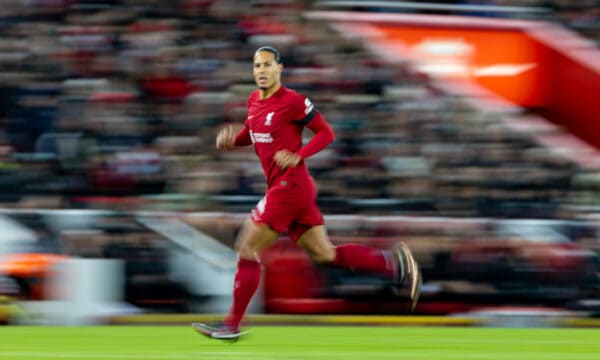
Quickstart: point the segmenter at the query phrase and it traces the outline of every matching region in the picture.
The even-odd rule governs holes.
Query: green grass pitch
[[[289,326],[262,326],[251,328],[251,334],[236,343],[231,343],[207,339],[196,333],[188,326],[121,326],[89,327],[46,327],[18,326],[14,327],[0,327],[0,359],[25,360],[35,359],[130,360],[178,360],[182,359],[205,360],[213,359],[226,360],[234,359],[247,360],[321,359],[368,360],[391,359],[464,360],[476,359],[537,360],[569,360],[600,359],[600,329],[537,329],[438,327],[399,327],[317,326],[311,327]]]

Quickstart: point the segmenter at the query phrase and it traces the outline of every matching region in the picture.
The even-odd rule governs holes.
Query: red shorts
[[[293,180],[279,180],[277,184],[268,189],[267,193],[258,203],[251,213],[251,217],[253,221],[265,224],[277,232],[282,233],[287,230],[288,234],[293,241],[297,241],[300,236],[312,227],[324,224],[323,217],[316,203],[316,188],[312,182],[299,184]]]

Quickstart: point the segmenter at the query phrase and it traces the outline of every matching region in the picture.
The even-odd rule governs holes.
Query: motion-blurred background
[[[134,313],[221,313],[227,310],[236,257],[231,247],[242,221],[266,190],[260,165],[251,148],[220,154],[213,148],[216,131],[225,124],[241,124],[246,116],[246,97],[254,88],[250,65],[255,48],[267,44],[279,48],[284,66],[283,84],[308,95],[337,131],[336,142],[308,162],[321,192],[319,200],[333,243],[358,242],[393,250],[402,240],[412,247],[423,268],[425,286],[416,314],[437,315],[513,313],[591,317],[600,316],[600,193],[600,5],[599,1],[551,0],[405,2],[401,1],[187,0],[0,0],[0,293],[10,306],[0,312],[7,323],[90,323]],[[293,314],[407,314],[406,304],[393,298],[386,280],[315,266],[285,236],[263,255],[263,284],[252,311]]]

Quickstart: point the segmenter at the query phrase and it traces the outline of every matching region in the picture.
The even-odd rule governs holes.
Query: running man
[[[303,160],[320,151],[334,140],[334,132],[326,120],[316,109],[309,99],[281,84],[281,75],[283,68],[278,50],[269,46],[263,46],[254,53],[253,76],[258,88],[248,96],[248,113],[242,129],[236,134],[230,125],[221,129],[216,137],[216,147],[222,151],[253,144],[256,153],[260,160],[267,182],[266,195],[258,203],[241,229],[236,242],[236,250],[239,257],[234,281],[232,306],[224,321],[210,324],[194,323],[193,328],[201,334],[217,339],[236,339],[241,336],[240,325],[248,305],[258,286],[261,275],[259,253],[274,242],[284,231],[318,264],[328,264],[351,270],[380,274],[389,277],[399,288],[407,287],[413,309],[418,299],[421,282],[420,271],[409,249],[403,243],[398,251],[390,253],[357,244],[332,245],[326,233],[323,217],[317,205],[317,188]],[[308,143],[302,146],[302,130],[307,126],[314,134]]]

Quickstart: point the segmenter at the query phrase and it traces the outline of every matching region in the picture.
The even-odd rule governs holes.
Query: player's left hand
[[[301,162],[302,158],[295,153],[287,150],[281,150],[276,152],[273,158],[278,166],[283,169],[290,167],[295,167]]]

